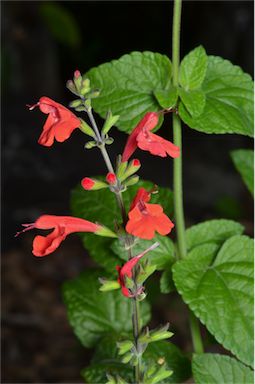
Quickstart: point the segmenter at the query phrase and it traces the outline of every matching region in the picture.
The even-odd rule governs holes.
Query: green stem
[[[96,135],[98,142],[102,144],[99,147],[107,168],[110,173],[115,173],[109,156],[102,139],[98,128],[91,110],[87,110],[88,115],[92,126]],[[133,311],[132,318],[134,339],[137,350],[139,349],[139,336],[141,331],[141,327],[139,306],[139,302],[135,296],[133,299]],[[127,215],[123,199],[121,192],[116,192],[115,194],[119,208],[120,208],[123,224],[125,226],[127,222]],[[135,384],[141,384],[141,358],[139,355],[138,359],[138,363],[135,367]],[[133,257],[131,247],[128,250],[128,258],[130,259]],[[134,277],[135,286],[136,288],[136,282]]]
[[[174,144],[180,148],[180,157],[174,159],[174,206],[177,236],[178,255],[180,259],[185,258],[187,251],[185,235],[185,225],[183,203],[182,167],[182,135],[181,120],[177,114],[173,114],[173,130]],[[178,87],[179,68],[180,58],[180,38],[181,14],[182,0],[175,0],[174,3],[173,28],[172,35],[172,59],[173,81],[173,86]],[[190,311],[190,325],[194,351],[197,353],[203,353],[203,346],[197,318]]]

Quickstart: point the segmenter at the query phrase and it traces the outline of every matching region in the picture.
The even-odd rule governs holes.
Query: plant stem
[[[173,130],[174,144],[180,148],[180,157],[174,159],[174,207],[176,224],[177,234],[177,240],[178,254],[180,259],[185,258],[187,252],[185,234],[185,227],[183,203],[182,167],[182,135],[181,120],[177,114],[173,114]],[[174,0],[173,30],[172,31],[172,59],[173,81],[173,86],[178,87],[179,68],[180,58],[180,37],[181,15],[182,0]],[[203,347],[198,320],[190,310],[190,323],[193,345],[194,351],[197,353],[203,353]]]
[[[107,168],[110,173],[115,173],[109,156],[104,144],[102,138],[91,110],[87,110],[88,116],[97,138],[98,142],[102,144],[99,147]],[[133,300],[133,311],[132,318],[134,339],[137,350],[139,350],[139,337],[141,330],[139,302],[135,296],[132,300]],[[124,228],[127,222],[127,215],[123,199],[121,192],[116,192],[115,194],[118,205],[120,209],[121,214]],[[139,355],[138,359],[138,363],[135,367],[135,384],[141,383],[141,358]],[[132,249],[128,247],[128,258],[131,259],[132,257]],[[135,290],[136,288],[136,282],[134,276]],[[135,277],[135,270],[134,275]]]

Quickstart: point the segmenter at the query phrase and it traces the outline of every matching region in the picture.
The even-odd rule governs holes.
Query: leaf
[[[196,117],[191,117],[184,105],[181,101],[178,110],[181,118],[189,127],[205,133],[215,133],[219,134],[230,133],[236,133],[249,136],[253,136],[253,83],[251,78],[248,74],[244,73],[240,67],[234,65],[229,61],[217,56],[208,56],[208,66],[205,79],[201,89],[206,94],[206,103],[202,114]]]
[[[93,191],[86,191],[79,185],[72,191],[71,200],[71,210],[74,216],[83,218],[92,221],[101,223],[114,230],[115,221],[121,222],[121,217],[114,194],[108,189]],[[90,252],[90,256],[99,264],[109,271],[115,270],[116,265],[121,262],[120,258],[112,251],[111,246],[114,240],[112,239],[101,237],[91,234],[87,235],[83,233],[80,235],[86,249]],[[151,201],[154,203],[160,203],[163,207],[167,215],[171,215],[173,211],[173,193],[167,188],[161,188],[160,186],[158,194],[153,194]],[[134,186],[129,187],[126,192],[123,193],[123,198],[127,211],[129,208],[131,202],[135,195],[138,188],[143,187],[148,190],[153,189],[154,184],[150,182],[141,180]]]
[[[167,294],[176,290],[173,280],[172,273],[172,269],[170,265],[169,268],[164,271],[163,272],[160,279],[160,289],[161,293]]]
[[[77,278],[65,283],[63,287],[63,291],[64,301],[67,307],[68,317],[70,323],[74,330],[74,332],[78,338],[85,347],[91,347],[95,345],[101,337],[108,333],[127,333],[132,331],[132,301],[124,297],[120,291],[102,292],[99,291],[100,285],[98,278],[104,276],[105,271],[92,269],[84,272]],[[150,319],[150,308],[147,302],[141,302],[141,314],[143,325],[147,324]]]
[[[205,94],[201,91],[198,90],[188,91],[185,90],[180,88],[178,91],[182,101],[190,115],[194,117],[200,116],[203,111],[205,106]]]
[[[207,64],[207,57],[205,49],[201,45],[187,54],[183,59],[180,65],[179,82],[182,87],[187,90],[193,90],[201,87],[204,80],[206,74]]]
[[[220,245],[226,240],[230,237],[244,233],[244,227],[240,224],[231,220],[220,219],[216,220],[211,220],[197,224],[191,227],[186,230],[186,237],[187,247],[189,251],[196,246],[211,242],[216,243]]]
[[[116,342],[121,340],[117,336],[109,334],[103,339],[98,344],[91,362],[91,365],[82,370],[82,375],[88,383],[104,383],[106,379],[106,373],[109,373],[113,375],[119,374],[124,379],[131,383],[133,380],[133,373],[132,369],[129,365],[121,363],[117,351]],[[161,382],[164,383],[181,383],[191,376],[190,362],[181,352],[177,347],[170,343],[165,341],[159,341],[149,345],[143,355],[142,360],[146,367],[156,363],[160,367],[161,360],[165,358],[167,368],[174,371],[172,376]]]
[[[253,364],[253,251],[253,240],[245,236],[241,236],[237,235],[230,238],[226,241],[218,252],[218,244],[205,244],[198,246],[191,251],[185,259],[178,262],[173,266],[173,278],[178,291],[194,313],[222,345],[233,353],[243,362],[247,364]]]
[[[79,45],[81,41],[81,36],[80,32],[79,27],[74,17],[67,9],[60,5],[53,2],[48,2],[40,5],[40,11],[41,15],[49,29],[51,33],[55,38],[58,41],[63,44],[71,47],[75,47]]]
[[[253,384],[253,374],[252,370],[240,362],[233,358],[228,356],[216,354],[212,354],[206,353],[207,354],[194,355],[192,362],[192,370],[195,381],[196,384],[228,384],[232,383],[241,384]]]
[[[148,255],[144,256],[143,261],[147,260],[151,263],[149,264],[156,265],[157,270],[161,270],[171,263],[173,263],[175,259],[174,252],[174,246],[172,240],[166,236],[157,235],[151,240],[145,240],[139,239],[139,241],[134,245],[132,249],[133,255],[137,255],[145,250],[150,247],[154,243],[158,241],[160,245],[154,250],[149,252]],[[128,257],[127,253],[118,239],[116,239],[112,244],[111,248],[115,254],[122,259],[126,261]]]
[[[241,175],[242,179],[252,195],[254,196],[254,152],[253,150],[245,149],[238,149],[240,150],[235,150],[231,152],[231,156],[232,160],[233,161],[236,168]]]
[[[154,91],[154,94],[157,100],[161,107],[168,109],[173,107],[176,105],[178,96],[177,89],[177,88],[172,87],[166,90],[158,90]]]
[[[121,57],[120,59],[112,61],[91,69],[86,75],[90,80],[92,88],[97,88],[101,91],[99,97],[93,100],[93,107],[100,116],[105,118],[108,109],[110,109],[114,115],[121,115],[116,125],[121,131],[130,132],[148,111],[159,111],[161,108],[154,96],[153,92],[158,89],[166,89],[170,83],[171,73],[171,63],[167,56],[158,53],[146,52],[132,52]]]

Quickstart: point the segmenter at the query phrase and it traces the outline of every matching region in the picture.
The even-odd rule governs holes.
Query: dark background
[[[68,238],[58,251],[48,258],[38,260],[31,255],[31,245],[34,234],[30,232],[14,240],[14,235],[23,223],[31,222],[43,213],[69,215],[69,191],[85,176],[101,174],[106,171],[97,150],[83,151],[84,136],[76,129],[70,140],[47,149],[36,144],[46,117],[38,111],[29,112],[25,105],[35,103],[43,94],[68,106],[71,95],[64,85],[76,68],[84,72],[92,67],[135,50],[149,50],[171,55],[172,2],[129,2],[21,1],[2,1],[2,176],[3,194],[2,247],[3,251],[2,268],[3,360],[2,383],[46,383],[81,382],[79,370],[88,364],[90,353],[80,346],[68,325],[60,291],[62,282],[77,275],[79,271],[92,263],[84,252],[79,238],[75,235]],[[202,134],[184,127],[184,194],[187,226],[209,218],[224,217],[238,220],[245,224],[248,235],[253,233],[252,199],[230,161],[229,150],[252,147],[251,139],[237,135],[210,135]],[[183,7],[181,49],[183,55],[201,43],[209,54],[218,55],[230,60],[252,75],[253,67],[253,3],[244,1],[185,1]],[[175,333],[174,342],[187,352],[191,350],[185,307],[179,303],[177,296],[160,295],[154,308],[154,323],[170,320]],[[144,165],[140,173],[143,178],[152,180],[159,185],[172,186],[172,160],[158,159],[140,151],[139,156]],[[110,150],[112,156],[122,151],[126,138],[125,134],[113,130],[115,141]],[[213,339],[204,333],[205,342],[209,350],[217,349]],[[168,137],[170,120],[159,131],[162,136]]]

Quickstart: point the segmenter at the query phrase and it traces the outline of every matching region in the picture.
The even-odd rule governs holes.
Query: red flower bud
[[[81,75],[80,71],[78,70],[77,69],[74,73],[74,77],[77,78],[79,78]]]
[[[112,185],[116,184],[117,180],[116,175],[113,173],[109,172],[106,177],[106,181],[111,185]]]
[[[90,178],[86,177],[82,180],[81,184],[82,186],[85,190],[91,190],[95,184],[95,181]]]
[[[140,167],[141,165],[140,161],[138,159],[134,159],[132,162],[132,166],[135,167]]]

